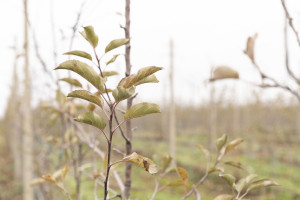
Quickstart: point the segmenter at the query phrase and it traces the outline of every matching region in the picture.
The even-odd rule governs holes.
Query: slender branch
[[[156,179],[154,191],[150,199],[148,200],[154,200],[155,197],[159,190],[160,183],[160,179],[159,177],[157,181]]]
[[[93,48],[96,59],[97,60],[98,68],[100,72],[101,77],[104,78],[104,77],[103,73],[101,69],[100,60],[96,52],[95,48]],[[105,91],[109,100],[110,104],[108,102],[108,105],[112,104],[112,102],[108,93],[108,91],[105,83],[104,82]]]
[[[109,119],[109,117],[106,112],[104,108],[102,106],[101,109],[104,113],[107,119],[108,121]]]
[[[104,183],[99,181],[98,179],[94,179],[93,175],[84,171],[83,170],[83,174],[84,174],[88,177],[95,180],[96,183],[101,186],[104,187]],[[109,192],[113,193],[114,195],[118,195],[118,192],[110,188],[109,187]]]
[[[289,22],[289,24],[295,35],[299,46],[300,48],[300,39],[298,31],[296,29],[293,24],[293,17],[292,19],[287,9],[285,2],[285,0],[281,0],[282,5],[287,19]]]
[[[112,132],[114,133],[118,128],[121,129],[120,127],[121,125],[129,120],[130,120],[130,118],[128,119],[123,121],[117,125],[118,126],[114,128]],[[123,137],[126,138],[125,134]],[[128,138],[127,137],[127,140],[125,139],[127,142]],[[116,120],[116,117],[115,118]],[[122,132],[121,131],[121,133],[122,133]]]
[[[59,185],[59,184],[55,182],[55,185],[63,191],[66,196],[67,196],[68,200],[72,200],[72,199],[69,192],[61,185]]]
[[[114,110],[113,106],[110,106],[111,110],[111,112],[109,122],[109,127],[110,135],[107,150],[107,166],[106,175],[104,183],[104,200],[107,200],[108,196],[108,186],[109,176],[111,165],[110,166],[111,158],[112,142],[113,133],[112,130],[112,124],[114,112]]]
[[[115,199],[118,198],[122,199],[122,195],[118,194],[108,199],[109,200]]]
[[[261,83],[263,84],[257,86],[264,88],[280,88],[289,92],[296,97],[299,102],[300,102],[300,95],[299,93],[288,86],[284,85],[280,83],[275,79],[264,73],[256,62],[255,60],[248,56],[254,66],[258,71],[263,80],[268,80],[274,83],[272,84],[267,84]]]
[[[122,126],[118,126],[122,136],[125,140],[126,142],[130,142],[130,141],[126,136],[124,132],[121,127]],[[114,113],[114,117],[117,124],[120,124],[117,117],[116,113]]]
[[[186,194],[183,198],[182,200],[185,200],[186,199],[195,192],[195,189],[199,186],[205,181],[209,174],[209,162],[207,162],[206,167],[205,173],[203,177],[194,185],[193,184],[193,188],[187,193]],[[217,159],[214,164],[213,167],[214,169],[217,166],[221,159]],[[220,153],[218,153],[217,158],[219,157]]]
[[[105,132],[103,131],[105,130],[99,129],[103,134],[105,137],[108,144],[110,141],[107,136]]]
[[[109,166],[112,167],[112,166],[121,162],[125,162],[123,160],[119,160],[115,162],[110,164]]]
[[[93,152],[93,170],[95,174],[97,171],[97,156],[95,152]],[[97,191],[97,183],[95,177],[94,179],[94,200],[98,200]],[[96,141],[95,132],[93,132],[93,139],[94,143],[93,144],[95,148],[96,146]]]
[[[296,84],[300,84],[300,79],[296,77],[296,76],[292,71],[290,67],[289,58],[288,40],[288,28],[287,19],[285,19],[284,32],[284,39],[285,55],[285,63],[288,74],[298,83]]]

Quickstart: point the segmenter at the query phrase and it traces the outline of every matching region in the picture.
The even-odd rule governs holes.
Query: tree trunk
[[[124,199],[129,199],[130,195],[131,185],[131,175],[132,167],[131,163],[127,162],[126,161],[125,172],[125,186],[123,196]],[[132,143],[131,145],[132,137],[132,127],[131,122],[130,120],[126,122],[126,134],[129,141],[126,141],[126,155],[128,155],[132,153]],[[130,0],[126,0],[125,13],[126,22],[124,30],[125,30],[125,37],[130,40]],[[130,56],[131,48],[131,44],[129,43],[126,47],[125,52],[126,72],[126,77],[130,75],[131,73],[131,65]],[[133,98],[129,98],[127,101],[127,109],[129,109],[132,105]]]
[[[12,117],[9,121],[11,124],[10,128],[11,128],[10,147],[12,152],[14,164],[14,178],[17,180],[21,181],[22,177],[22,164],[21,133],[21,129],[20,124],[16,123],[21,121],[20,112],[19,113],[20,107],[20,99],[18,95],[19,93],[19,82],[17,74],[17,61],[19,57],[17,49],[17,43],[15,46],[15,59],[13,75],[13,80],[11,90],[11,95],[9,99],[9,103],[11,104],[11,110],[8,112],[12,112]]]
[[[28,44],[28,26],[27,19],[28,15],[27,8],[27,0],[24,0],[24,55],[25,59],[24,66],[24,73],[25,77],[24,86],[25,88],[23,102],[23,110],[24,114],[23,121],[23,200],[33,200],[33,191],[30,185],[32,178],[32,171],[33,167],[32,163],[33,145],[33,140],[31,112],[30,102],[31,98],[31,91],[30,80],[29,67]]]
[[[169,76],[170,82],[170,106],[169,121],[170,119],[169,126],[169,151],[170,155],[173,159],[172,160],[172,165],[175,166],[176,160],[176,122],[174,96],[174,82],[173,78],[174,68],[174,54],[173,49],[174,49],[173,45],[173,41],[171,39],[170,44],[170,78]]]

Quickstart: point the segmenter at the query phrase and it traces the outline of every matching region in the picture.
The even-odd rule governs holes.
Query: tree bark
[[[125,199],[129,199],[130,195],[131,185],[131,175],[132,167],[131,163],[127,162],[126,161],[125,172],[125,181],[124,185],[125,185],[123,197]],[[132,153],[132,143],[131,145],[132,137],[132,125],[130,120],[129,119],[126,123],[126,134],[129,141],[126,141],[126,147],[125,152],[126,150],[126,155],[128,155]],[[125,11],[125,16],[126,22],[124,30],[125,30],[125,38],[130,39],[130,0],[126,0]],[[131,73],[131,62],[130,58],[131,50],[131,44],[129,43],[126,47],[125,52],[126,72],[125,74],[127,78]],[[128,109],[132,106],[133,98],[129,98],[127,101],[127,109]]]
[[[32,171],[33,167],[32,163],[33,159],[32,160],[33,152],[33,140],[31,112],[31,108],[30,104],[31,98],[31,86],[29,70],[28,39],[28,26],[27,19],[28,15],[27,6],[28,5],[27,0],[24,0],[24,72],[25,78],[24,82],[25,92],[24,90],[23,107],[24,114],[23,123],[23,200],[33,200],[33,190],[30,184],[32,177]]]
[[[174,54],[173,50],[174,50],[173,42],[171,39],[170,44],[170,72],[169,76],[170,82],[170,106],[169,121],[170,119],[169,126],[169,151],[170,155],[173,159],[172,160],[172,165],[175,166],[176,160],[176,122],[174,96],[174,81],[173,77],[174,73]]]

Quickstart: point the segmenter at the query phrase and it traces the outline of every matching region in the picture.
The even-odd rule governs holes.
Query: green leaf
[[[92,61],[92,58],[90,54],[84,51],[76,50],[74,51],[72,51],[64,53],[64,55],[73,55],[78,56],[84,58],[85,58]]]
[[[55,70],[60,69],[64,69],[73,71],[81,76],[91,83],[94,86],[102,92],[104,92],[104,83],[101,77],[94,71],[92,67],[91,67],[85,63],[77,60],[69,60],[60,64]]]
[[[108,65],[114,62],[115,62],[115,61],[120,54],[118,54],[114,55],[107,63],[106,61],[106,65]]]
[[[216,140],[216,147],[218,151],[219,152],[226,143],[227,141],[227,135],[225,134],[224,133],[221,137]]]
[[[84,31],[79,33],[82,35],[89,43],[90,43],[93,48],[96,48],[98,44],[98,36],[95,34],[93,26],[87,26],[82,28],[84,28]]]
[[[112,41],[107,45],[105,49],[105,53],[109,52],[110,51],[123,45],[128,44],[130,40],[128,39],[123,38],[121,39],[116,39]]]
[[[207,162],[208,164],[211,160],[211,156],[209,151],[201,145],[200,144],[196,144],[196,147],[200,149],[205,156]]]
[[[243,165],[239,162],[231,161],[227,161],[223,163],[226,165],[227,165],[235,167],[241,169],[245,169]]]
[[[122,161],[127,162],[131,162],[137,165],[142,168],[146,171],[150,173],[150,174],[154,174],[158,172],[158,168],[156,164],[150,159],[142,156],[138,154],[135,152],[133,152],[133,153],[123,158]]]
[[[124,119],[126,120],[128,119],[140,117],[149,114],[156,113],[160,113],[160,109],[158,105],[157,104],[147,103],[140,103],[133,106],[129,109],[128,109],[124,115]]]
[[[228,184],[229,185],[233,188],[235,187],[235,181],[236,179],[233,175],[229,174],[219,174],[219,176],[223,178]]]
[[[58,80],[63,81],[69,83],[71,85],[78,87],[82,87],[82,85],[78,80],[71,78],[63,78]]]
[[[83,99],[90,102],[95,104],[101,107],[102,109],[103,105],[103,101],[102,98],[89,92],[90,91],[82,90],[75,90],[68,94],[68,97],[71,97]]]
[[[278,186],[280,185],[276,182],[272,180],[266,179],[262,179],[257,181],[256,181],[251,184],[247,190],[247,193],[251,191],[251,190],[258,189],[263,187]]]
[[[156,77],[156,76],[152,74],[152,75],[149,76],[145,78],[140,81],[139,81],[134,84],[135,86],[147,83],[158,83],[159,81]]]
[[[112,94],[115,99],[116,102],[119,102],[128,98],[132,96],[135,92],[135,87],[132,87],[128,89],[124,89],[122,86],[118,86],[115,90],[112,91]]]
[[[209,169],[208,173],[210,174],[216,172],[218,172],[223,173],[224,171],[225,170],[221,167],[215,166],[217,167],[213,167]]]
[[[145,67],[141,69],[135,74],[133,74],[127,77],[122,79],[119,83],[119,84],[117,85],[122,86],[125,88],[129,88],[138,83],[147,77],[158,71],[162,69],[161,67],[149,66],[150,67]]]
[[[236,185],[236,189],[239,194],[244,188],[246,186],[252,182],[257,176],[256,174],[251,174],[246,177],[239,180]]]
[[[63,105],[64,104],[66,100],[66,96],[61,92],[62,91],[58,89],[56,92],[56,101],[61,105]]]
[[[239,144],[243,142],[243,139],[239,138],[237,139],[236,139],[232,141],[227,145],[225,150],[225,154],[231,150],[235,147],[239,145]]]
[[[184,184],[182,180],[174,180],[176,181],[172,181],[168,183],[167,184],[166,186],[176,187],[177,186],[184,186]]]
[[[101,117],[95,113],[93,112],[87,112],[82,114],[81,114],[76,118],[73,120],[80,122],[91,125],[98,128],[102,130],[104,130],[104,129],[106,125],[105,120]]]
[[[213,199],[215,200],[234,200],[234,196],[233,195],[225,194],[220,194],[222,195],[218,195],[218,196]]]
[[[162,159],[162,166],[161,164],[162,168],[162,172],[165,172],[170,165],[172,160],[172,157],[169,155],[165,155]]]
[[[114,71],[105,71],[104,73],[103,71],[103,76],[106,77],[111,76],[118,75],[118,72]]]
[[[212,81],[224,79],[238,79],[239,77],[239,76],[238,72],[229,67],[225,66],[219,66],[215,68],[212,74],[212,78],[211,76],[210,81]]]
[[[96,108],[96,107],[93,103],[89,103],[89,106],[88,104],[87,109],[91,112],[93,112]]]
[[[183,183],[184,186],[186,186],[188,181],[189,175],[188,177],[188,173],[184,168],[180,167],[177,167],[176,170]]]

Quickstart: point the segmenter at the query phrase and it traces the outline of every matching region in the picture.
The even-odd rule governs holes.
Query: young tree
[[[28,25],[27,21],[28,15],[28,10],[27,8],[28,4],[28,0],[23,0],[24,6],[24,72],[25,78],[24,83],[25,91],[24,89],[23,110],[23,183],[24,191],[23,200],[33,200],[33,191],[30,185],[32,178],[33,160],[32,155],[33,157],[33,136],[32,127],[31,104],[31,84],[29,66],[29,52],[28,48],[29,44],[28,35]]]

